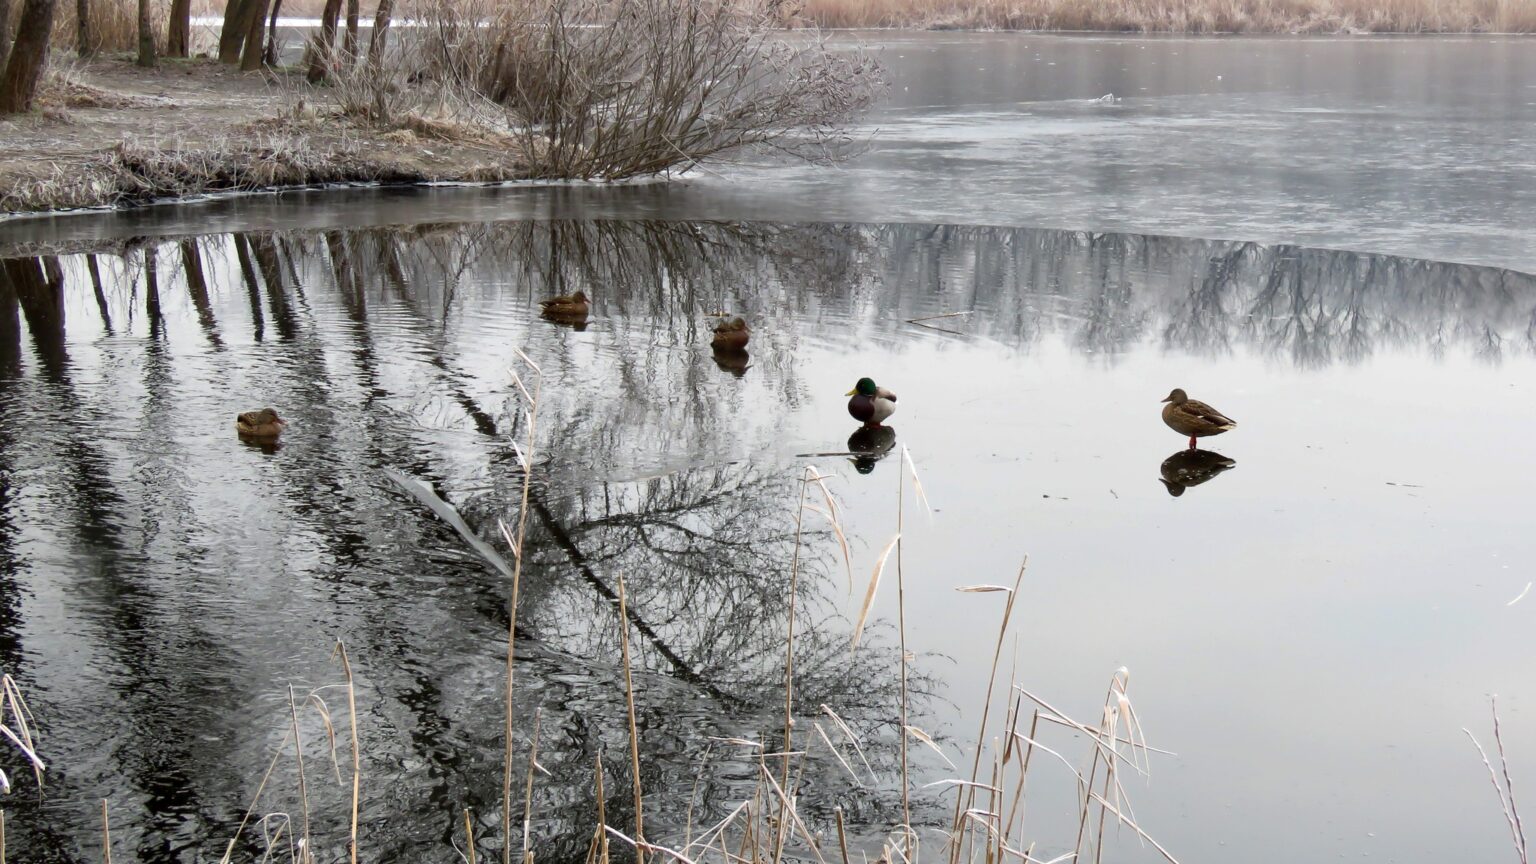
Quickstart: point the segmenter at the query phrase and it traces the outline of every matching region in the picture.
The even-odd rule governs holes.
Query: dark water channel
[[[363,741],[365,859],[450,862],[466,805],[486,837],[496,836],[506,581],[385,472],[425,482],[505,555],[495,522],[517,518],[526,407],[506,374],[522,348],[545,372],[520,629],[519,717],[543,711],[534,832],[541,859],[582,860],[592,822],[594,761],[603,753],[610,819],[628,819],[623,687],[612,593],[621,572],[631,593],[649,833],[675,839],[697,782],[695,825],[721,818],[754,786],[757,763],[717,738],[778,739],[797,472],[812,462],[837,475],[858,589],[894,529],[898,460],[799,455],[846,451],[852,427],[841,395],[863,374],[900,393],[895,438],[911,450],[936,513],[908,510],[904,546],[917,716],[965,766],[999,610],[994,599],[953,588],[1011,581],[1022,555],[1031,555],[1009,660],[1019,681],[1090,721],[1112,671],[1126,665],[1150,742],[1171,751],[1132,792],[1139,822],[1184,861],[1329,859],[1500,860],[1510,842],[1482,767],[1459,727],[1485,730],[1487,693],[1500,692],[1516,778],[1536,778],[1532,598],[1507,606],[1533,577],[1529,490],[1536,468],[1536,278],[1513,271],[1299,247],[1043,230],[939,226],[605,221],[510,222],[192,235],[6,259],[0,287],[0,660],[28,692],[53,767],[40,804],[8,751],[0,760],[22,788],[6,804],[12,861],[98,861],[100,798],[111,803],[117,860],[207,862],[220,854],[288,729],[287,697],[341,680],[328,652],[342,638],[356,666]],[[894,594],[884,593],[859,653],[847,649],[856,604],[835,541],[818,523],[804,557],[796,666],[805,729],[826,703],[860,735],[879,782],[858,789],[823,748],[809,759],[800,791],[804,816],[825,831],[837,805],[866,842],[896,821]],[[1157,401],[1174,385],[1217,404],[1241,427],[1206,444],[1236,466],[1170,496],[1183,441],[1159,423]],[[327,760],[324,729],[312,713],[304,725],[319,860],[344,856],[345,794]],[[1070,774],[1042,767],[1028,823],[1040,854],[1069,849],[1076,823]],[[720,310],[747,315],[756,330],[746,363],[711,355],[707,325]],[[279,448],[248,446],[234,436],[233,415],[266,403],[292,420]],[[582,288],[596,303],[583,330],[538,318],[537,298]],[[261,811],[298,813],[292,765],[284,761]],[[1153,860],[1125,831],[1110,840],[1111,860]],[[919,819],[942,822],[940,791],[919,793]],[[916,754],[923,782],[952,775],[935,757]],[[325,701],[346,736],[344,696],[327,688]]]

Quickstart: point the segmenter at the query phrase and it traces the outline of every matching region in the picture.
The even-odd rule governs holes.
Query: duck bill
[[[1162,403],[1166,403],[1171,402],[1172,398],[1171,396],[1169,397],[1165,397],[1164,399],[1160,400],[1158,400]]]
[[[844,395],[848,396],[852,396],[856,395],[857,391],[856,388],[855,390],[851,390],[849,391],[845,394]]]

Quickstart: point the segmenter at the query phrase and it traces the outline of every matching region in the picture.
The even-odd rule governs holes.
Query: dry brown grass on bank
[[[900,28],[1219,33],[1462,33],[1467,32],[1536,33],[1536,0],[805,0],[801,16],[825,28],[895,27]]]
[[[347,139],[307,135],[301,128],[276,130],[185,147],[160,147],[120,143],[83,164],[57,168],[51,176],[21,178],[0,191],[0,212],[31,212],[135,205],[225,192],[262,191],[340,183],[409,183],[443,178],[482,182],[516,179],[527,171],[511,161],[455,167],[437,173],[397,154],[399,141],[380,135]]]

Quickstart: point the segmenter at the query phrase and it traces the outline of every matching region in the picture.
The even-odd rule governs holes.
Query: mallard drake
[[[740,316],[728,319],[723,318],[714,325],[711,347],[715,349],[732,349],[739,350],[745,348],[750,338],[750,331],[746,321]]]
[[[277,438],[286,427],[286,421],[280,417],[273,408],[264,408],[259,410],[238,414],[235,428],[240,436],[253,438]]]
[[[1205,483],[1220,474],[1235,467],[1235,461],[1211,450],[1186,449],[1178,451],[1164,460],[1160,467],[1161,481],[1171,496],[1180,497],[1185,489]]]
[[[1236,427],[1236,422],[1205,403],[1189,398],[1184,390],[1175,388],[1162,402],[1167,403],[1162,410],[1162,418],[1166,425],[1181,434],[1189,436],[1189,448],[1195,449],[1197,438],[1221,434]]]
[[[847,405],[849,414],[869,427],[878,427],[896,411],[897,396],[893,392],[877,386],[871,378],[865,377],[858,380],[854,389],[845,394],[851,397]]]
[[[590,313],[590,301],[582,291],[578,291],[570,295],[563,295],[550,298],[540,301],[543,315],[562,318],[584,318]]]

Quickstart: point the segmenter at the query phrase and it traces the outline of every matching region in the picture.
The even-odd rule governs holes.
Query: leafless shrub
[[[860,51],[834,52],[815,34],[785,35],[773,3],[682,0],[525,0],[496,8],[488,26],[472,11],[434,0],[415,13],[424,23],[415,78],[482,94],[508,111],[505,121],[534,161],[535,178],[619,179],[693,167],[701,160],[761,147],[796,158],[821,161],[836,158],[849,141],[845,124],[872,101],[880,86],[877,65]]]

